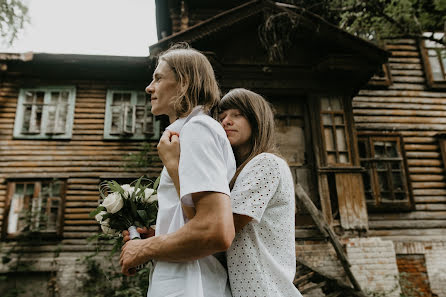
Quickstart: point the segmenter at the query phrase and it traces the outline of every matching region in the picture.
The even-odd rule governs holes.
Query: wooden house
[[[20,245],[22,262],[34,263],[27,273],[13,273],[8,276],[9,285],[21,284],[26,280],[26,288],[33,288],[42,296],[51,296],[44,286],[35,284],[49,281],[53,275],[57,275],[58,285],[66,296],[76,296],[76,277],[82,269],[76,264],[82,253],[92,251],[86,239],[99,231],[97,222],[89,217],[89,212],[97,207],[99,199],[99,184],[105,180],[115,179],[123,182],[144,175],[157,178],[162,165],[157,161],[147,168],[127,168],[128,161],[125,157],[140,151],[143,141],[155,146],[160,136],[160,119],[155,119],[150,112],[150,102],[144,91],[145,86],[150,82],[153,70],[147,57],[127,57],[30,53],[26,54],[0,54],[1,75],[0,90],[0,204],[2,255],[10,248],[16,248]],[[7,273],[11,263],[1,266],[0,273]],[[2,283],[0,291],[6,292],[8,284]],[[26,228],[29,238],[22,238]],[[149,154],[157,155],[155,150]],[[25,218],[32,212],[31,217]]]
[[[295,176],[296,184],[300,184],[342,244],[350,269],[342,269],[342,260],[336,248],[325,242],[309,210],[298,197],[296,216],[296,257],[323,274],[345,276],[351,281],[350,273],[354,274],[363,291],[381,291],[387,296],[410,295],[411,288],[420,292],[413,296],[446,296],[446,292],[442,285],[446,279],[446,249],[445,134],[443,106],[446,102],[446,49],[435,42],[410,39],[389,40],[378,47],[335,28],[318,17],[292,5],[269,1],[211,1],[186,0],[182,1],[157,1],[158,43],[149,47],[152,56],[168,47],[170,43],[185,41],[207,54],[213,64],[223,92],[235,87],[245,87],[264,95],[276,108],[277,135],[281,152],[286,158]],[[308,284],[302,287],[304,291],[318,285]]]
[[[385,296],[398,296],[407,283],[430,296],[446,296],[446,291],[442,285],[446,279],[446,185],[444,176],[446,128],[443,118],[446,100],[446,60],[439,58],[445,49],[432,44],[410,39],[389,40],[385,45],[377,46],[345,32],[306,11],[292,5],[264,0],[244,1],[156,0],[158,43],[151,46],[149,58],[37,54],[31,55],[0,54],[1,83],[0,88],[0,206],[3,244],[11,244],[19,227],[17,210],[35,207],[32,201],[46,192],[46,208],[39,206],[51,221],[44,225],[48,235],[40,245],[29,248],[30,254],[42,253],[40,272],[52,271],[51,254],[61,242],[64,256],[58,263],[66,268],[57,270],[60,287],[70,287],[69,279],[76,270],[68,268],[79,252],[88,251],[84,238],[97,231],[97,225],[87,214],[98,202],[98,184],[104,179],[135,178],[142,174],[157,175],[161,165],[155,162],[147,169],[131,170],[124,167],[126,154],[139,152],[141,142],[156,143],[163,124],[148,113],[146,97],[141,93],[151,78],[155,57],[172,43],[184,41],[206,54],[213,66],[223,93],[235,87],[244,87],[260,93],[272,103],[276,110],[277,135],[280,150],[290,165],[297,185],[304,189],[297,195],[296,224],[296,254],[300,264],[296,283],[307,296],[323,296],[332,289],[327,285],[343,280],[358,284],[363,291],[384,292]],[[320,228],[320,221],[325,223],[338,245],[327,242],[327,233]],[[298,278],[306,268],[321,278]],[[403,272],[407,282],[397,281]],[[301,196],[309,197],[310,208]],[[319,220],[310,205],[315,205]]]

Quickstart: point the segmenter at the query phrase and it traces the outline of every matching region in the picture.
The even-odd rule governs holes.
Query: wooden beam
[[[343,251],[343,247],[342,246],[331,227],[328,225],[323,216],[313,203],[304,190],[300,184],[297,184],[295,188],[295,193],[297,197],[305,207],[312,217],[319,229],[329,240],[333,246],[340,261],[347,275],[355,290],[359,292],[365,296],[359,284],[353,274],[350,268],[350,264],[346,256]]]

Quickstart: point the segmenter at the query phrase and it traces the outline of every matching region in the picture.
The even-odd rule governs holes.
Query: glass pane
[[[336,161],[336,154],[334,153],[327,153],[327,160],[328,164],[334,164],[338,163]]]
[[[125,105],[124,110],[125,110],[124,119],[125,123],[124,132],[129,134],[133,134],[134,132],[134,124],[133,126],[134,119],[135,113],[134,115],[135,110],[135,106],[133,105]]]
[[[321,98],[321,110],[324,111],[329,111],[331,110],[331,106],[329,100],[329,98]]]
[[[348,153],[339,153],[339,163],[349,163]]]
[[[408,201],[408,197],[407,197],[406,193],[402,192],[396,192],[395,195],[395,200],[402,202],[403,201]]]
[[[325,138],[326,149],[327,151],[331,150],[335,150],[334,143],[334,137],[332,128],[331,127],[329,128],[324,128],[324,132]]]
[[[50,103],[47,107],[48,111],[47,128],[46,133],[57,133],[61,134],[65,133],[66,127],[66,121],[67,117],[68,107],[69,92],[66,91],[62,92],[51,92]]]
[[[342,115],[335,115],[335,124],[338,125],[343,125],[344,123],[344,116]]]
[[[44,99],[44,92],[37,92],[27,91],[25,94],[24,110],[22,128],[22,133],[40,133],[41,127],[42,115]]]
[[[48,206],[46,214],[47,219],[46,220],[46,231],[56,232],[57,228],[57,221],[60,203],[60,198],[52,198],[48,200]]]
[[[385,157],[386,156],[385,149],[385,144],[384,142],[380,142],[376,141],[375,143],[374,141],[374,150],[375,152],[374,157],[377,158]]]
[[[386,156],[391,158],[395,158],[398,157],[397,146],[396,148],[397,144],[395,141],[387,141],[389,142],[385,142],[386,150]]]
[[[444,80],[444,76],[441,69],[440,60],[436,50],[429,50],[428,53],[429,59],[432,75],[434,81],[439,81]]]
[[[440,52],[441,59],[443,67],[443,71],[446,71],[446,49],[442,49]],[[443,73],[443,79],[446,80],[446,73]]]
[[[341,98],[337,97],[333,97],[335,98],[330,98],[330,103],[333,111],[334,110],[338,111],[342,110],[342,107]]]
[[[111,131],[109,132],[112,134],[121,134],[123,131],[123,111],[124,107],[120,105],[111,107],[112,115]]]
[[[131,102],[131,93],[129,92],[117,92],[113,93],[112,105],[117,105],[130,104]]]
[[[26,184],[25,196],[28,196],[33,197],[34,195],[34,184]]]
[[[321,110],[324,111],[342,111],[342,107],[341,98],[337,97],[333,97],[329,98],[321,98]]]
[[[149,102],[151,101],[147,100],[147,96],[143,93],[138,93],[137,96],[137,100],[136,104],[139,105],[146,106],[144,105],[151,103]]]
[[[329,126],[333,125],[332,116],[331,114],[322,114],[322,121],[324,126]]]
[[[367,150],[367,144],[365,140],[360,140],[358,141],[359,157],[362,158],[366,158],[368,157]]]
[[[336,134],[337,150],[340,151],[347,151],[347,146],[346,142],[345,133],[344,127],[337,127],[336,130]]]
[[[393,187],[394,191],[404,191],[403,184],[403,182],[401,172],[397,171],[393,171],[392,174],[392,179]]]

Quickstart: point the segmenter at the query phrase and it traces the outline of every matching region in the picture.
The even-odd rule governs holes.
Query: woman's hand
[[[178,170],[180,155],[180,149],[179,134],[172,131],[166,130],[163,134],[157,147],[159,156],[167,170],[175,186],[178,196],[180,196],[180,186],[179,179]],[[195,214],[195,210],[193,207],[189,207],[182,204],[182,206],[184,213],[189,220],[193,218]]]
[[[166,130],[163,134],[157,147],[158,151],[158,154],[160,158],[170,175],[172,175],[171,173],[178,171],[178,167],[180,155],[180,149],[179,134],[172,131]]]
[[[145,227],[141,228],[137,227],[136,230],[139,234],[140,233],[142,239],[148,238],[154,236],[155,234],[155,230],[152,228],[147,228]],[[130,234],[128,230],[123,230],[122,233],[124,243],[130,240]]]

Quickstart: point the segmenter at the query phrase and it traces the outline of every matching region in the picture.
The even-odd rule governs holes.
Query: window
[[[63,198],[64,194],[65,182],[58,180],[42,180],[38,181],[19,181],[9,182],[8,187],[8,205],[9,207],[6,224],[6,231],[7,235],[17,235],[24,231],[28,231],[60,235],[61,231]]]
[[[446,48],[443,44],[430,40],[426,39],[424,41],[423,58],[425,65],[428,82],[431,87],[437,87],[446,88]],[[424,35],[434,37],[435,39],[439,39],[443,38],[444,33],[427,33]]]
[[[321,98],[321,120],[323,140],[326,154],[327,165],[335,165],[350,164],[351,162],[348,133],[342,97],[329,97],[325,98]]]
[[[109,90],[107,94],[106,117],[105,121],[104,138],[109,139],[119,139],[123,138],[132,139],[146,139],[151,138],[155,139],[159,137],[160,126],[159,121],[155,120],[155,116],[150,112],[151,108],[150,101],[144,92]]]
[[[407,169],[404,161],[401,136],[378,136],[380,135],[369,136],[359,135],[358,141],[361,166],[366,169],[363,180],[364,184],[366,200],[369,210],[380,209],[378,210],[399,208],[400,209],[411,209],[412,203],[409,193],[407,179]]]
[[[59,139],[66,139],[71,138],[75,100],[75,87],[49,87],[47,88],[23,89],[20,90],[16,114],[14,130],[14,138],[46,139],[50,138]]]
[[[388,86],[392,84],[392,80],[391,73],[389,67],[389,66],[386,62],[385,64],[381,64],[378,68],[376,72],[372,77],[368,83],[369,85],[374,86]]]

